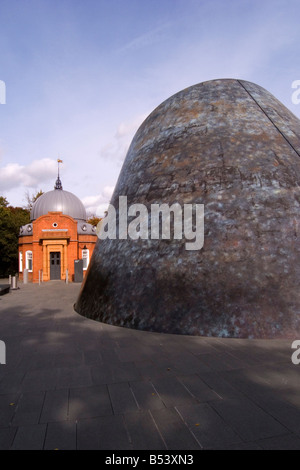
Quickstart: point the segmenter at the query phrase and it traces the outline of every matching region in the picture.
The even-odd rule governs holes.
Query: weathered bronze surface
[[[188,88],[169,98],[154,110],[137,131],[126,156],[111,202],[117,209],[119,195],[127,195],[129,205],[140,202],[149,208],[152,203],[204,204],[205,216],[205,236],[203,249],[196,251],[185,250],[185,239],[179,240],[98,240],[85,281],[75,307],[77,312],[92,319],[125,327],[181,334],[263,338],[294,337],[300,330],[300,121],[266,90],[250,82],[232,79],[224,79],[205,82]]]

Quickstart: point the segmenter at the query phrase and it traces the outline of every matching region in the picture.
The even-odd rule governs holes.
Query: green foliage
[[[87,221],[89,223],[94,226],[97,226],[98,222],[103,219],[94,215],[93,215],[89,217]]]
[[[5,197],[0,196],[0,278],[6,277],[10,274],[15,275],[18,271],[18,240],[20,227],[30,222],[30,215],[28,210],[20,207],[11,207]]]
[[[0,207],[6,207],[10,204],[9,203],[5,197],[1,196],[0,197]]]

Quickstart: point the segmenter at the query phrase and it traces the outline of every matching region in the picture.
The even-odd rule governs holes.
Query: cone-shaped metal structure
[[[300,122],[294,115],[266,90],[250,82],[232,79],[223,79],[204,82],[186,89],[169,98],[153,111],[137,131],[124,162],[111,202],[115,208],[118,226],[120,196],[127,196],[128,207],[135,203],[144,204],[149,210],[149,227],[151,220],[151,204],[204,204],[204,246],[197,250],[187,250],[185,237],[179,239],[119,239],[117,230],[117,239],[98,240],[87,275],[75,307],[76,311],[89,318],[115,325],[162,332],[185,334],[261,338],[292,337],[300,331]],[[128,217],[129,223],[135,217]]]

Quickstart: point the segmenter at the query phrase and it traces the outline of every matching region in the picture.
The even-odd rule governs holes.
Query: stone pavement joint
[[[19,284],[20,288],[0,297],[0,338],[6,344],[6,364],[0,364],[0,449],[45,450],[51,449],[138,450],[257,449],[300,449],[300,365],[294,365],[291,360],[291,344],[293,340],[260,340],[204,337],[164,334],[126,329],[93,321],[80,316],[73,308],[81,285],[54,281],[42,284]]]

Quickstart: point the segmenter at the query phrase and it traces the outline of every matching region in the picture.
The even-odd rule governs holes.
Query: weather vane
[[[57,159],[58,167],[58,176],[55,184],[54,189],[62,189],[62,185],[61,182],[59,175],[59,164],[64,162],[60,159]]]
[[[59,164],[64,162],[60,159],[57,159],[58,167],[58,178],[59,176]]]

